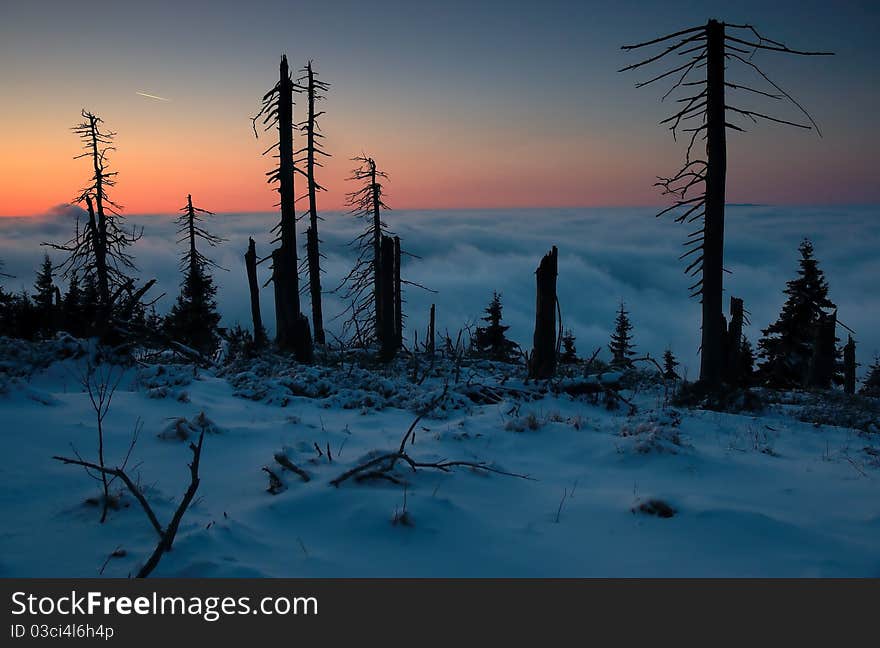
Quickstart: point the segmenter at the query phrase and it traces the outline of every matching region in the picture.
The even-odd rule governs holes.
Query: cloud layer
[[[596,208],[469,211],[390,211],[385,220],[402,238],[404,249],[421,258],[406,258],[403,270],[405,277],[438,291],[435,295],[412,287],[406,292],[409,340],[417,327],[422,337],[431,303],[437,303],[437,329],[455,334],[464,324],[479,318],[494,289],[504,294],[504,316],[513,339],[529,348],[534,318],[534,271],[541,257],[553,244],[559,248],[559,293],[564,325],[575,333],[580,354],[590,355],[597,346],[606,346],[616,310],[623,299],[631,313],[637,350],[657,356],[669,345],[694,377],[698,369],[700,304],[687,298],[688,280],[678,259],[686,229],[666,219],[655,219],[651,209],[600,209]],[[839,305],[839,319],[855,331],[862,370],[880,348],[880,333],[876,326],[880,309],[876,281],[880,274],[878,208],[730,206],[726,226],[726,291],[744,298],[753,323],[745,332],[754,342],[776,316],[784,298],[782,290],[797,268],[797,245],[804,235],[813,240],[818,258],[831,286],[831,298]],[[210,253],[228,272],[217,271],[218,297],[225,323],[250,325],[250,317],[243,258],[248,236],[254,236],[260,256],[270,252],[269,231],[277,218],[271,214],[217,215],[212,226],[229,241]],[[73,230],[76,211],[60,206],[42,218],[0,219],[0,256],[15,279],[4,279],[6,290],[29,288],[43,252],[41,241],[64,241]],[[157,305],[163,312],[171,307],[178,285],[175,226],[169,215],[130,217],[128,223],[145,226],[145,235],[134,248],[141,276],[158,278],[159,291],[167,294]],[[324,290],[334,289],[352,263],[353,252],[347,245],[360,226],[349,214],[327,213],[321,229],[325,259]],[[324,315],[330,329],[338,332],[341,322],[330,319],[344,308],[337,296],[327,294]],[[274,318],[271,290],[262,291],[263,319],[271,328]],[[269,270],[261,265],[262,280]]]

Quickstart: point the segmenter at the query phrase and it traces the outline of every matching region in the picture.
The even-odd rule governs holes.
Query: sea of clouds
[[[388,211],[385,221],[402,239],[404,249],[416,257],[404,257],[403,278],[431,287],[435,294],[410,286],[405,294],[409,341],[416,327],[422,339],[431,302],[437,305],[437,330],[455,335],[464,324],[477,321],[495,289],[503,294],[504,316],[512,338],[529,349],[534,321],[535,286],[534,269],[552,245],[559,247],[558,289],[564,325],[575,333],[580,354],[588,356],[599,346],[607,357],[607,342],[621,299],[631,314],[637,351],[658,356],[670,346],[693,378],[698,370],[700,311],[698,302],[687,297],[690,279],[682,273],[686,263],[678,260],[689,226],[676,224],[667,216],[656,220],[652,208],[574,208],[558,209],[419,211]],[[796,274],[799,241],[809,236],[830,285],[830,295],[839,307],[839,320],[856,332],[861,373],[880,348],[880,290],[876,287],[880,274],[880,207],[809,207],[729,206],[726,215],[726,293],[744,298],[752,322],[745,332],[754,343],[780,310],[785,282]],[[229,271],[217,271],[218,299],[225,324],[251,324],[243,257],[249,235],[254,237],[260,257],[270,253],[270,229],[278,218],[272,214],[220,214],[208,227],[229,240],[213,250],[203,250]],[[30,289],[44,251],[60,262],[61,253],[40,246],[41,241],[63,242],[73,233],[76,209],[61,205],[43,217],[0,219],[0,256],[11,279],[1,279],[6,290]],[[133,248],[141,278],[158,278],[158,293],[167,293],[156,308],[167,312],[178,290],[177,260],[181,251],[172,215],[130,216],[125,222],[144,227],[144,236]],[[326,213],[321,228],[325,292],[333,290],[351,266],[354,252],[348,244],[362,224],[345,213]],[[345,308],[338,296],[326,294],[324,310],[329,329],[338,333],[342,322],[332,318]],[[274,318],[271,287],[262,291],[262,318],[271,330]],[[268,263],[260,267],[261,281],[267,277]],[[308,297],[302,308],[308,313]]]

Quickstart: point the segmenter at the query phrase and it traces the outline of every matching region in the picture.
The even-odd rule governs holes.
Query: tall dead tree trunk
[[[250,296],[251,311],[254,333],[254,342],[257,347],[262,347],[265,342],[265,332],[263,327],[260,309],[259,286],[257,276],[257,258],[254,239],[249,237],[249,242],[248,249],[244,257],[246,266]]]
[[[373,234],[374,256],[373,264],[376,336],[379,342],[384,346],[386,341],[382,336],[386,326],[384,316],[386,311],[385,306],[382,302],[382,290],[381,286],[382,266],[381,262],[383,251],[383,238],[381,223],[381,208],[380,188],[377,179],[375,162],[370,158],[368,162],[369,167],[370,187],[372,199]],[[393,309],[389,312],[393,313]]]
[[[801,105],[768,77],[753,60],[758,51],[811,56],[830,54],[826,52],[808,52],[791,49],[782,43],[762,36],[753,26],[746,24],[726,24],[713,19],[705,23],[636,44],[623,46],[624,51],[645,48],[664,48],[658,53],[625,67],[621,71],[633,70],[660,61],[676,60],[676,65],[636,85],[642,87],[664,79],[674,79],[674,83],[664,95],[664,99],[680,89],[686,89],[689,96],[675,99],[676,112],[660,122],[676,136],[683,131],[690,135],[684,164],[670,178],[660,178],[656,184],[665,194],[675,196],[675,204],[661,211],[658,216],[681,208],[675,222],[693,223],[702,219],[702,227],[688,235],[685,245],[690,248],[680,258],[697,255],[684,272],[701,278],[690,288],[701,300],[702,313],[700,382],[713,391],[720,386],[725,374],[725,328],[723,314],[723,261],[726,166],[726,129],[745,131],[735,121],[739,118],[755,123],[761,119],[807,129],[818,127]],[[810,123],[799,123],[775,117],[746,107],[726,104],[725,93],[729,87],[738,96],[785,101],[805,115]],[[758,75],[769,87],[762,89],[730,81],[724,67],[735,63],[742,64]],[[691,157],[698,137],[706,140],[706,158]],[[705,78],[693,79],[688,75],[695,75],[705,67]]]
[[[393,263],[393,279],[394,289],[393,293],[394,307],[394,342],[398,350],[403,347],[403,316],[402,305],[403,301],[402,294],[401,267],[401,253],[400,238],[396,235],[393,240],[394,244]]]
[[[700,380],[710,387],[717,387],[721,383],[724,365],[723,348],[723,255],[726,166],[725,82],[725,57],[724,24],[710,19],[706,29],[706,103],[707,166],[705,176],[705,225],[702,268],[702,331]]]
[[[834,373],[836,354],[835,338],[837,315],[836,310],[830,314],[820,316],[815,328],[813,348],[805,383],[807,387],[819,389],[830,389]]]
[[[854,340],[850,334],[847,343],[844,347],[843,359],[844,379],[844,392],[851,395],[855,393],[856,375],[856,345]]]
[[[301,314],[296,237],[296,220],[294,182],[295,167],[293,141],[293,100],[294,84],[291,78],[287,58],[283,54],[279,68],[279,82],[264,96],[261,111],[253,118],[254,124],[262,116],[267,129],[277,125],[278,135],[278,168],[267,173],[269,182],[278,182],[281,217],[278,225],[280,246],[272,252],[272,264],[276,314],[276,342],[281,350],[292,351],[298,362],[310,362],[314,359],[308,319]]]
[[[558,251],[554,245],[550,252],[543,257],[536,271],[536,315],[533,339],[533,350],[530,357],[529,370],[530,377],[540,379],[547,379],[554,375],[556,366],[557,334],[556,314],[557,310],[557,299],[556,286],[558,270]]]
[[[429,316],[429,324],[426,339],[426,352],[433,357],[435,349],[435,304],[431,304]]]
[[[323,136],[318,132],[317,119],[323,113],[316,110],[316,102],[324,97],[321,93],[329,89],[329,84],[317,80],[310,60],[305,69],[305,76],[298,81],[305,84],[305,90],[307,94],[308,111],[307,118],[300,128],[306,134],[307,144],[300,152],[305,154],[307,189],[309,204],[309,227],[307,231],[307,252],[311,308],[315,342],[323,345],[326,341],[323,322],[320,259],[318,227],[317,192],[324,189],[316,180],[316,168],[322,164],[316,159],[318,155],[327,156],[317,141]]]
[[[381,355],[384,360],[391,360],[396,354],[398,347],[396,343],[395,327],[394,298],[395,287],[394,274],[394,262],[395,248],[394,239],[389,236],[382,236],[380,247],[379,302],[381,309],[380,317],[377,317],[382,327],[379,336],[381,347]]]

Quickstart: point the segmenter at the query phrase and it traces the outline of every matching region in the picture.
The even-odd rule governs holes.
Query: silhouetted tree
[[[272,252],[272,281],[274,285],[276,312],[276,342],[281,349],[292,351],[299,362],[311,362],[313,358],[312,340],[308,319],[301,313],[296,240],[296,220],[294,182],[295,173],[293,139],[293,100],[294,84],[291,78],[286,55],[282,55],[279,70],[279,81],[263,96],[261,109],[253,119],[254,132],[257,136],[256,122],[262,117],[263,131],[278,128],[278,142],[267,149],[264,154],[277,149],[278,166],[267,173],[267,183],[277,183],[281,215],[279,224],[272,230],[279,233],[274,242],[280,242],[280,246]]]
[[[64,330],[77,337],[82,337],[88,334],[89,327],[88,323],[84,321],[84,296],[79,284],[79,278],[77,273],[73,272],[70,277],[67,290],[65,293],[61,303],[61,315],[62,327]]]
[[[858,364],[856,361],[856,344],[854,339],[849,334],[848,339],[843,351],[843,360],[844,392],[851,395],[855,393],[856,371]]]
[[[633,70],[673,55],[685,57],[683,63],[674,66],[637,85],[641,87],[672,76],[674,83],[663,98],[683,88],[687,96],[677,99],[678,110],[660,123],[668,126],[674,137],[681,131],[691,133],[683,167],[669,178],[659,178],[658,183],[664,194],[675,196],[675,203],[657,215],[682,208],[675,221],[691,223],[700,220],[703,226],[689,235],[685,245],[691,248],[680,258],[696,255],[685,270],[692,276],[701,276],[691,287],[693,296],[699,296],[702,304],[702,334],[700,380],[711,389],[719,387],[724,376],[723,271],[724,214],[726,173],[726,129],[745,131],[736,119],[746,119],[754,123],[763,120],[804,128],[818,128],[810,115],[787,93],[769,78],[752,59],[757,52],[778,52],[801,55],[824,55],[830,53],[798,51],[763,36],[753,26],[732,24],[709,20],[706,24],[692,27],[638,44],[622,46],[625,51],[654,46],[664,49],[641,61],[625,67],[621,71]],[[739,95],[772,100],[786,100],[803,113],[809,123],[799,123],[771,116],[753,109],[730,104],[726,97],[727,89]],[[743,85],[726,77],[727,67],[735,63],[743,65],[758,75],[768,85],[764,89]],[[697,138],[706,140],[706,159],[697,159],[690,157]],[[706,74],[692,81],[690,76],[704,69]]]
[[[671,349],[667,348],[664,352],[663,357],[663,365],[664,369],[663,374],[665,379],[670,380],[675,380],[679,378],[676,368],[680,364],[675,357]]]
[[[767,385],[782,388],[800,387],[805,383],[813,350],[817,328],[821,318],[836,307],[828,297],[829,288],[823,273],[813,255],[813,247],[810,241],[805,239],[799,246],[800,258],[797,278],[788,282],[784,292],[787,297],[777,321],[762,331],[763,336],[758,345],[761,361],[760,370],[761,378]]]
[[[736,374],[737,382],[738,386],[747,387],[754,385],[756,377],[754,351],[751,343],[744,335],[741,340],[740,351],[737,358],[738,368]]]
[[[94,275],[97,291],[96,311],[101,315],[93,323],[98,326],[98,333],[103,336],[110,332],[113,318],[126,321],[144,294],[154,282],[149,282],[139,290],[135,290],[135,282],[128,274],[136,268],[127,249],[141,237],[143,231],[135,228],[125,232],[120,206],[109,197],[109,189],[115,185],[117,172],[109,170],[109,154],[115,150],[113,143],[116,133],[103,128],[103,120],[84,109],[81,114],[84,120],[72,128],[82,141],[84,152],[74,159],[86,158],[91,162],[92,176],[89,182],[75,198],[74,203],[87,206],[87,220],[82,226],[78,215],[74,237],[62,244],[44,244],[67,253],[67,258],[60,266],[64,277],[69,278],[74,271],[86,276]]]
[[[306,93],[308,104],[308,111],[306,120],[299,124],[299,129],[306,137],[306,145],[295,153],[301,157],[294,162],[301,167],[304,163],[307,186],[309,225],[307,231],[307,260],[309,276],[309,287],[312,311],[312,320],[315,342],[319,344],[326,343],[323,322],[320,258],[318,229],[317,192],[326,190],[317,182],[315,169],[322,166],[319,157],[330,157],[321,146],[320,141],[323,137],[317,119],[325,113],[316,109],[316,103],[323,100],[330,84],[319,80],[309,61],[297,83],[297,88]]]
[[[625,309],[625,305],[622,301],[616,316],[614,329],[609,346],[612,356],[612,360],[611,364],[616,367],[628,367],[632,365],[631,359],[635,354],[634,345],[632,341],[632,325],[629,318],[629,312]]]
[[[859,391],[861,395],[876,397],[880,397],[880,357],[875,355],[874,359],[868,369],[868,372]]]
[[[567,329],[564,333],[561,340],[562,348],[562,352],[559,359],[560,363],[567,364],[573,364],[578,361],[576,345],[575,344],[576,338],[570,329]]]
[[[383,324],[382,317],[384,311],[381,302],[382,293],[381,288],[382,236],[391,236],[387,226],[382,219],[381,211],[389,208],[383,201],[382,179],[387,179],[387,174],[379,170],[374,160],[366,156],[359,156],[352,159],[360,165],[353,170],[350,179],[362,183],[361,187],[347,195],[347,205],[351,208],[350,213],[366,222],[364,230],[349,244],[357,249],[357,257],[354,265],[337,290],[343,289],[342,298],[349,304],[344,313],[348,316],[343,325],[344,332],[353,333],[363,345],[374,339],[382,343]]]
[[[481,320],[488,322],[487,326],[476,328],[472,342],[474,354],[496,360],[510,362],[514,357],[518,348],[515,343],[507,339],[506,332],[510,327],[502,324],[503,310],[501,295],[493,291],[493,298],[485,310],[486,315]]]
[[[263,326],[260,307],[259,288],[257,277],[257,266],[258,264],[255,243],[254,239],[249,237],[248,251],[244,255],[248,280],[253,328],[252,343],[255,348],[262,348],[265,342],[266,338],[265,330]]]
[[[528,373],[530,377],[544,379],[552,377],[555,372],[557,356],[557,325],[556,318],[558,306],[556,288],[558,269],[558,251],[554,245],[550,252],[543,257],[536,271],[536,311],[532,353],[529,357]]]
[[[218,327],[220,319],[215,300],[216,290],[210,268],[220,268],[217,264],[197,249],[197,240],[213,247],[224,241],[221,237],[212,234],[205,228],[204,219],[214,213],[194,206],[191,195],[187,195],[187,204],[180,209],[181,215],[177,218],[179,243],[185,243],[185,251],[181,258],[179,267],[184,276],[178,298],[164,322],[165,331],[172,339],[182,343],[206,355],[212,354],[219,341]]]
[[[55,333],[56,314],[56,287],[54,283],[54,269],[50,257],[46,254],[36,277],[34,288],[34,305],[39,326],[39,333],[44,337],[50,337]]]

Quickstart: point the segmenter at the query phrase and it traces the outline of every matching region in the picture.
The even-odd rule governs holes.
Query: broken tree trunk
[[[744,306],[742,298],[730,297],[730,323],[727,328],[726,343],[726,370],[725,372],[728,383],[735,384],[739,383],[740,358],[742,347],[742,341],[744,318]]]
[[[836,311],[829,315],[822,315],[816,325],[812,356],[809,365],[806,385],[811,388],[824,389],[830,388],[834,373],[835,361],[835,342],[836,320]]]
[[[723,349],[723,309],[722,305],[724,220],[726,168],[725,82],[724,78],[725,58],[724,24],[711,19],[706,27],[707,43],[706,123],[707,155],[705,210],[705,224],[701,296],[702,300],[702,334],[700,380],[709,387],[717,388],[722,381],[724,364]]]
[[[530,357],[529,374],[531,378],[545,379],[554,376],[556,365],[556,337],[557,333],[556,314],[557,304],[556,283],[558,271],[558,253],[555,245],[550,252],[543,257],[536,271],[536,316],[533,340],[533,350]]]
[[[394,241],[393,258],[393,283],[394,295],[393,293],[394,306],[395,344],[398,350],[403,347],[403,326],[402,297],[401,266],[401,253],[400,238],[396,235],[393,240]]]
[[[249,238],[248,250],[244,256],[248,280],[250,295],[251,312],[254,332],[253,336],[256,347],[262,347],[265,342],[265,334],[261,317],[259,295],[259,288],[257,276],[257,257],[253,238]]]
[[[316,160],[315,158],[317,145],[316,140],[316,83],[310,60],[307,66],[307,78],[308,114],[306,128],[307,141],[306,148],[307,175],[309,206],[310,225],[307,231],[307,252],[309,273],[311,308],[315,342],[321,345],[325,344],[321,296],[319,239],[318,238],[318,220],[316,196],[319,187],[315,175]]]
[[[377,319],[381,327],[379,337],[381,348],[381,355],[384,360],[391,360],[395,356],[397,349],[395,329],[394,270],[394,262],[395,246],[393,237],[382,235],[381,241],[379,271],[379,304],[382,310],[377,313]]]
[[[435,304],[432,304],[430,308],[428,332],[427,332],[425,346],[427,353],[433,356],[435,349]]]
[[[843,359],[844,377],[844,392],[851,395],[855,393],[856,373],[856,347],[854,339],[850,335],[844,349]]]

